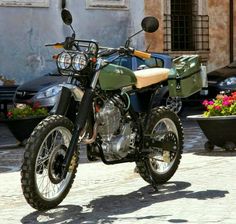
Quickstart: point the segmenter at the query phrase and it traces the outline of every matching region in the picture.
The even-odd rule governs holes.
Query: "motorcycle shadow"
[[[184,198],[191,198],[199,200],[203,200],[221,198],[225,197],[225,195],[229,193],[228,191],[210,190],[194,192],[185,190],[192,185],[187,182],[169,182],[161,186],[156,193],[150,185],[140,188],[139,190],[122,195],[109,195],[92,200],[88,205],[81,206],[73,205],[58,206],[57,208],[42,212],[36,211],[22,218],[21,222],[25,224],[28,223],[45,223],[49,224],[60,223],[85,223],[94,224],[98,223],[103,224],[110,224],[117,220],[129,221],[129,219],[144,220],[148,223],[148,220],[155,218],[163,218],[171,215],[168,209],[166,215],[158,215],[158,210],[155,210],[152,216],[134,217],[114,217],[125,214],[129,214],[154,204]]]

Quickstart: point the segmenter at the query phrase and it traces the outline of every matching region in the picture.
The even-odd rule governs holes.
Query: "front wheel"
[[[153,185],[152,180],[153,178],[157,184],[162,184],[166,182],[173,176],[177,169],[181,159],[183,150],[183,128],[179,118],[174,112],[164,107],[159,107],[161,108],[151,110],[151,112],[149,121],[147,125],[146,134],[152,135],[155,139],[166,134],[167,138],[167,146],[169,140],[174,146],[175,150],[171,151],[164,148],[160,149],[154,149],[155,153],[146,158],[137,161],[136,163],[138,171],[142,178],[149,183]]]
[[[28,203],[34,208],[38,210],[47,210],[56,207],[65,197],[68,193],[74,180],[78,163],[78,153],[74,154],[72,161],[67,174],[65,178],[62,178],[62,164],[71,139],[73,126],[72,122],[65,117],[58,115],[52,115],[40,122],[31,135],[26,145],[25,149],[24,158],[21,171],[21,182],[24,196]]]

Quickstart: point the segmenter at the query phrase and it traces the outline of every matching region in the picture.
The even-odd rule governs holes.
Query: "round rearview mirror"
[[[63,21],[66,25],[71,25],[73,20],[72,17],[72,16],[69,10],[64,8],[61,12],[61,17]]]
[[[150,33],[154,32],[158,29],[159,25],[159,21],[157,20],[158,19],[152,16],[147,16],[149,17],[146,17],[143,19],[141,24],[142,28],[145,32],[149,32]]]

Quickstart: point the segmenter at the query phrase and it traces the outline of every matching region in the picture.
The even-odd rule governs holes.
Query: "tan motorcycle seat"
[[[141,88],[155,84],[168,79],[168,75],[170,71],[169,69],[165,68],[151,68],[149,69],[145,69],[137,71],[134,72],[135,75],[137,80],[136,87],[140,89]]]

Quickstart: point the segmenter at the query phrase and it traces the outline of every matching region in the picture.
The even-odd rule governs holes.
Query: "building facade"
[[[154,43],[151,50],[165,52],[173,56],[177,56],[183,54],[197,54],[201,55],[203,63],[207,64],[207,70],[210,71],[222,67],[235,60],[236,46],[236,31],[234,28],[236,11],[236,7],[233,0],[227,0],[223,1],[217,0],[145,0],[145,14],[155,15],[160,21],[160,29],[155,35],[155,40],[159,40],[154,42],[152,35],[146,35],[145,41],[147,46],[150,42]]]
[[[6,79],[14,80],[18,84],[49,72],[54,72],[56,69],[55,63],[50,57],[56,53],[55,50],[44,47],[45,43],[51,43],[63,41],[65,37],[71,34],[71,30],[61,22],[60,13],[62,7],[67,7],[71,12],[73,16],[73,24],[78,38],[89,39],[95,39],[102,45],[113,47],[117,47],[123,45],[128,37],[140,29],[140,22],[145,15],[152,15],[157,17],[160,23],[159,30],[152,34],[146,34],[142,33],[132,39],[132,45],[141,50],[149,49],[151,51],[166,52],[174,57],[183,54],[201,54],[202,62],[206,64],[208,71],[224,66],[235,59],[236,49],[236,30],[234,29],[236,10],[236,4],[231,0],[116,0],[20,0],[0,0],[0,74]]]

